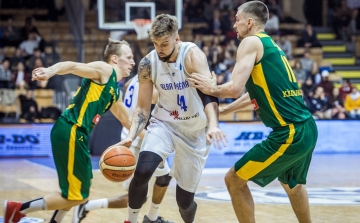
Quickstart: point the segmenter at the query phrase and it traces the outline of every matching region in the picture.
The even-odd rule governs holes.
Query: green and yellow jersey
[[[264,48],[264,54],[260,61],[256,63],[246,84],[246,88],[249,93],[254,108],[259,117],[267,127],[275,128],[276,127],[287,126],[288,124],[299,123],[308,119],[311,115],[306,105],[304,104],[301,91],[299,90],[297,81],[284,53],[273,40],[273,39],[264,32],[254,35],[260,38]]]
[[[74,124],[83,129],[89,134],[96,123],[97,124],[102,114],[106,112],[119,98],[119,91],[116,74],[114,68],[111,76],[106,84],[99,84],[89,79],[83,78],[81,85],[77,90],[71,101],[70,105],[67,108],[62,115],[67,121]]]

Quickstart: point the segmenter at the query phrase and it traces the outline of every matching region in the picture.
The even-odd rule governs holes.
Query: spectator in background
[[[310,51],[306,50],[304,53],[303,57],[301,58],[300,59],[301,64],[303,69],[309,74],[310,73],[314,62],[311,58],[310,55]]]
[[[226,46],[226,50],[229,51],[237,52],[237,47],[236,43],[234,39],[232,39],[228,41]]]
[[[346,79],[343,79],[342,85],[340,87],[340,94],[343,100],[345,100],[346,96],[351,93],[353,87],[351,83],[350,84],[350,80]]]
[[[326,116],[332,119],[345,119],[346,117],[344,105],[343,100],[341,97],[340,92],[338,88],[334,88],[331,95],[329,95],[327,103],[327,112],[328,114]]]
[[[224,54],[224,58],[223,62],[226,67],[228,67],[234,65],[236,61],[236,51],[230,50],[225,50]]]
[[[47,67],[47,64],[45,59],[42,54],[42,53],[39,48],[35,48],[34,51],[33,55],[30,57],[29,62],[29,67],[32,71],[34,68],[35,60],[40,59],[42,61],[43,67]]]
[[[231,0],[220,0],[219,7],[220,10],[227,10],[225,11],[229,10],[232,10],[233,8],[233,1]]]
[[[316,87],[316,86],[313,82],[313,81],[311,77],[307,77],[304,83],[301,87],[301,88],[303,95],[304,100],[309,100],[313,97]],[[306,104],[308,104],[307,102]]]
[[[282,36],[281,34],[278,42],[277,40],[277,44],[282,50],[285,54],[288,60],[292,60],[293,56],[292,58],[292,46],[291,42],[287,39],[287,36],[282,34]]]
[[[236,21],[236,16],[235,18],[236,12],[235,10],[230,10],[224,17],[224,26],[226,31],[225,35],[226,41],[233,40],[235,40],[237,45],[239,44],[239,40],[237,38],[237,34],[235,30],[233,29],[233,25],[234,25]]]
[[[335,8],[335,13],[334,17],[332,21],[332,26],[335,33],[337,39],[341,39],[345,41],[347,41],[346,37],[344,34],[344,30],[346,30],[350,23],[351,19],[351,9],[348,7],[347,2],[346,0],[341,0],[340,5],[336,10]]]
[[[20,33],[21,41],[28,39],[29,34],[33,32],[40,36],[40,34],[37,28],[34,24],[34,17],[26,17],[25,19],[25,23],[23,27],[21,28]]]
[[[212,58],[209,46],[204,46],[203,45],[202,50],[206,56],[207,58],[210,69],[212,70],[212,64],[213,66],[212,62]]]
[[[4,50],[4,48],[0,46],[0,61],[3,61],[6,57]]]
[[[40,40],[41,42],[41,37],[35,32],[30,32],[27,40],[25,40],[20,44],[19,48],[23,51],[25,58],[30,58],[34,53],[34,49],[39,48]]]
[[[9,60],[5,58],[2,62],[0,66],[0,88],[10,88],[12,87],[11,82],[12,76],[10,68],[10,64]]]
[[[332,94],[334,87],[334,85],[332,81],[329,81],[329,71],[325,70],[324,69],[321,73],[322,79],[320,83],[319,82],[318,86],[323,88],[325,93],[325,96],[328,97]]]
[[[38,119],[39,115],[37,102],[33,99],[33,90],[27,90],[26,93],[26,95],[19,95],[19,98],[21,106],[21,111],[20,118],[24,119],[28,122],[34,122],[37,117]]]
[[[283,17],[282,16],[282,10],[280,6],[277,2],[276,0],[269,0],[267,6],[269,10],[270,12],[270,10],[274,12],[278,17],[279,18]]]
[[[316,87],[314,95],[310,98],[308,106],[311,112],[315,119],[323,119],[327,118],[325,112],[326,111],[327,99],[325,95],[324,89],[322,87],[318,86],[319,87]]]
[[[297,81],[299,85],[299,86],[303,86],[302,85],[305,81],[307,76],[308,76],[306,72],[302,67],[302,65],[300,61],[298,60],[296,60],[294,66],[293,71]]]
[[[204,5],[204,7],[203,16],[207,23],[209,23],[212,19],[212,15],[213,17],[214,10],[219,8],[219,4],[218,0],[210,0],[209,2],[205,2]]]
[[[25,57],[24,57],[20,48],[16,48],[14,54],[14,56],[10,58],[11,70],[14,70],[17,64],[20,62],[24,64],[25,64]]]
[[[197,23],[204,22],[203,15],[203,8],[204,10],[203,2],[198,0],[190,0],[187,5],[185,11],[185,15],[189,23]]]
[[[16,69],[13,73],[13,78],[14,84],[16,89],[24,89],[28,88],[29,89],[33,89],[36,87],[36,83],[31,81],[31,75],[30,73],[26,71],[25,66],[22,62],[19,62],[16,67]]]
[[[278,35],[279,33],[279,19],[277,15],[275,14],[273,10],[269,10],[269,18],[266,24],[265,25],[265,32],[270,35]]]
[[[345,109],[348,113],[351,119],[360,119],[360,94],[357,88],[355,87],[353,87],[351,93],[346,96],[345,101]]]
[[[349,33],[350,37],[354,37],[354,35],[358,33],[358,24],[357,24],[359,13],[359,9],[354,9],[352,10],[351,19],[349,23]]]
[[[321,76],[319,68],[318,63],[316,63],[315,60],[312,64],[310,73],[308,73],[308,76],[311,76],[312,80],[313,80],[314,84],[318,85],[321,81],[322,80],[322,76]]]
[[[317,34],[315,30],[313,30],[313,28],[311,24],[306,24],[305,26],[305,30],[302,31],[302,33],[301,37],[298,42],[297,46],[300,47],[310,48],[313,47],[322,47],[322,46],[318,40],[317,38]]]
[[[21,40],[20,32],[19,29],[13,26],[13,18],[9,17],[11,18],[8,18],[6,26],[2,28],[3,30],[3,40],[4,46],[16,46],[16,47],[20,44]]]
[[[219,10],[214,10],[212,18],[208,24],[209,31],[207,32],[210,34],[217,35],[221,35],[226,33],[226,30],[225,23],[222,18]]]

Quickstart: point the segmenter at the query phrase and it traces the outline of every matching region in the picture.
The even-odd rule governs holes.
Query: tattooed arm
[[[149,118],[150,114],[151,105],[153,92],[153,83],[151,79],[151,67],[150,60],[145,56],[140,62],[138,69],[139,88],[137,105],[133,115],[130,130],[127,139],[132,139],[133,141],[140,132],[144,129]]]

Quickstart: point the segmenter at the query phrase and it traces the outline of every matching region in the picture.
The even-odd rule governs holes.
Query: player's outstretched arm
[[[242,40],[238,48],[236,60],[236,63],[233,70],[230,81],[224,84],[215,86],[210,78],[202,76],[197,73],[193,73],[190,78],[188,78],[192,85],[202,91],[203,93],[211,95],[222,98],[238,98],[243,92],[245,88],[245,85],[257,60],[263,56],[259,53],[261,52],[263,53],[263,47],[261,42],[259,38],[254,36],[250,36]]]
[[[141,132],[145,127],[150,115],[151,104],[153,92],[153,83],[151,79],[151,66],[150,61],[146,56],[139,62],[138,72],[139,88],[137,105],[133,115],[130,130],[127,139],[134,140]]]
[[[208,121],[208,125],[207,138],[208,142],[212,141],[217,148],[221,148],[221,142],[225,147],[227,141],[225,133],[221,131],[218,127],[218,116],[219,118],[218,109],[218,98],[208,95],[207,95],[202,92],[198,90],[198,94],[202,101],[204,106],[204,111],[207,117]],[[196,73],[207,78],[210,78],[212,74],[211,74],[205,54],[197,47],[193,47],[186,56],[185,63],[185,69],[189,74]]]
[[[251,104],[251,100],[249,95],[250,94],[246,93],[240,97],[236,100],[231,103],[226,105],[227,106],[219,107],[219,112],[221,115],[225,115],[231,112],[235,112],[239,110],[244,107],[249,106],[247,105]]]
[[[110,110],[115,117],[121,122],[122,126],[126,128],[126,129],[130,129],[132,116],[131,118],[128,111],[121,97],[119,97],[118,101],[111,106]],[[142,139],[145,135],[145,130],[143,130],[138,136]]]
[[[93,62],[85,64],[86,63],[80,63],[67,61],[65,62],[60,62],[53,65],[47,68],[42,67],[34,69],[32,73],[32,80],[37,80],[41,81],[46,80],[57,74],[61,75],[70,74],[70,73],[81,77],[91,79],[96,81],[102,84],[102,78],[108,79],[112,72],[112,66],[104,62],[100,61]]]

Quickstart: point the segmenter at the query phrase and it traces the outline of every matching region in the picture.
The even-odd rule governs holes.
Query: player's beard
[[[168,62],[173,53],[174,53],[175,49],[176,46],[175,45],[172,51],[169,55],[164,57],[160,57],[158,53],[158,56],[161,61],[166,63],[167,62]]]

